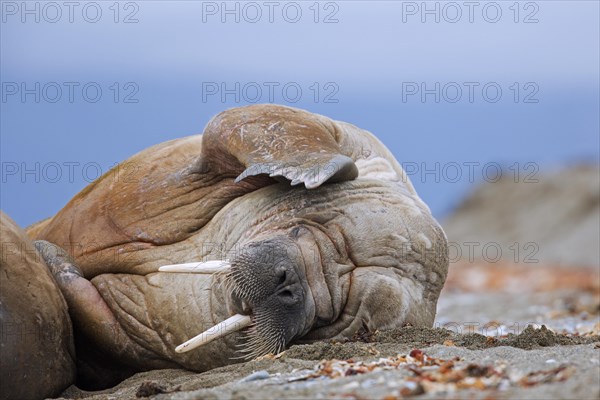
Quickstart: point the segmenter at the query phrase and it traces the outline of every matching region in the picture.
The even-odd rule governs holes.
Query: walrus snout
[[[158,271],[165,272],[212,274],[222,274],[232,302],[237,309],[236,314],[176,347],[176,352],[187,352],[233,332],[241,331],[249,327],[246,331],[246,342],[240,351],[245,354],[242,358],[251,358],[270,353],[277,353],[283,350],[290,341],[308,331],[310,316],[314,315],[314,303],[307,294],[308,288],[302,283],[307,281],[299,272],[299,266],[303,264],[302,254],[296,243],[286,235],[277,235],[268,239],[247,243],[231,262],[226,260],[217,260],[161,266]]]
[[[301,255],[292,241],[278,237],[273,239],[250,243],[244,246],[236,257],[231,261],[231,276],[234,286],[234,293],[254,307],[263,302],[268,298],[274,295],[281,298],[293,297],[289,288],[300,281],[295,267],[301,260]]]
[[[249,305],[252,311],[253,325],[248,332],[248,343],[242,351],[248,353],[249,358],[264,354],[280,352],[292,340],[304,331],[307,318],[306,294],[298,267],[303,262],[301,253],[294,242],[285,236],[276,237],[247,244],[233,260],[230,274],[233,284],[233,295]]]

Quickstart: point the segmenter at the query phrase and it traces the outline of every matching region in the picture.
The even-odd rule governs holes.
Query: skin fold
[[[373,135],[354,126],[301,110],[273,105],[258,105],[227,110],[213,118],[201,134],[156,145],[130,158],[76,195],[58,214],[27,229],[67,301],[75,332],[79,386],[91,388],[107,387],[136,372],[149,369],[179,367],[202,371],[269,352],[276,352],[293,343],[353,336],[359,330],[390,329],[404,325],[433,326],[436,304],[448,270],[447,242],[445,235],[393,156]],[[175,346],[237,313],[253,316],[253,326],[186,353],[175,353]],[[212,275],[156,272],[161,265],[225,259],[231,262],[231,272]]]

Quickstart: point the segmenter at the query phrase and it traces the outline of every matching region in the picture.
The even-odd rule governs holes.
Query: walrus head
[[[238,243],[239,250],[228,252],[227,261],[217,261],[161,267],[159,271],[215,273],[215,282],[222,282],[225,289],[217,298],[227,303],[225,320],[176,348],[178,352],[187,351],[236,331],[241,331],[246,340],[239,343],[239,358],[252,358],[270,353],[278,353],[291,344],[324,340],[349,338],[361,330],[371,331],[394,328],[408,323],[414,326],[432,326],[437,299],[447,271],[447,248],[443,231],[430,217],[407,200],[391,197],[396,187],[379,184],[373,187],[369,181],[353,183],[328,185],[313,192],[317,198],[331,199],[343,189],[345,195],[332,206],[330,201],[320,201],[310,205],[304,201],[301,191],[291,192],[283,186],[270,188],[270,204],[285,204],[268,211],[260,209],[259,202],[253,202],[262,214],[260,222],[247,231]],[[393,207],[382,202],[380,207],[373,206],[373,199],[391,199]],[[405,224],[398,223],[404,215],[410,216]]]

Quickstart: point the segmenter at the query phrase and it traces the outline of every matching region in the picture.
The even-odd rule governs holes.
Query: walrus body
[[[159,368],[180,367],[202,371],[234,362],[235,358],[279,351],[291,343],[353,336],[357,331],[394,328],[405,324],[432,326],[437,302],[448,268],[446,237],[392,155],[374,136],[351,125],[296,109],[271,105],[261,105],[228,110],[214,117],[202,134],[157,145],[139,153],[80,192],[56,216],[29,229],[30,237],[45,240],[37,243],[67,300],[75,331],[79,385],[91,388],[106,387],[137,371]],[[176,345],[237,313],[251,316],[252,326],[239,333],[223,337],[187,354],[174,351]],[[176,274],[157,272],[161,265],[227,259],[232,265],[229,274]],[[67,251],[52,249],[52,243]]]
[[[0,211],[1,250],[0,255],[0,399],[38,399],[57,395],[75,380],[75,354],[72,329],[65,301],[55,281],[32,243],[21,229],[6,215]]]

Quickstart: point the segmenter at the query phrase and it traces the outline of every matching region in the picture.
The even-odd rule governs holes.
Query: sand
[[[139,373],[111,389],[100,392],[84,392],[73,386],[63,393],[63,398],[108,399],[132,399],[146,397],[161,399],[256,399],[279,398],[310,399],[390,399],[408,397],[422,399],[439,398],[600,399],[600,300],[597,292],[574,287],[516,295],[506,291],[489,292],[484,286],[478,291],[457,290],[451,283],[442,293],[436,327],[430,329],[406,327],[397,330],[362,334],[347,342],[324,342],[292,346],[282,354],[216,369],[199,374],[183,370],[162,370]],[[533,321],[533,325],[525,325],[524,321]]]
[[[145,397],[183,399],[347,398],[366,399],[386,399],[417,396],[421,398],[463,397],[482,398],[562,398],[597,399],[600,395],[600,340],[598,336],[570,337],[553,333],[544,328],[537,330],[528,327],[522,333],[491,341],[476,334],[458,334],[442,329],[419,329],[409,327],[373,335],[370,342],[320,343],[292,347],[277,359],[263,359],[216,369],[202,374],[197,374],[181,370],[161,370],[137,374],[112,389],[95,393],[82,392],[72,387],[63,394],[67,398],[106,399],[131,399]],[[424,353],[426,361],[434,365],[423,365],[417,358]],[[351,359],[351,362],[322,361],[321,359],[337,360]],[[451,369],[443,370],[444,362],[453,364]]]

